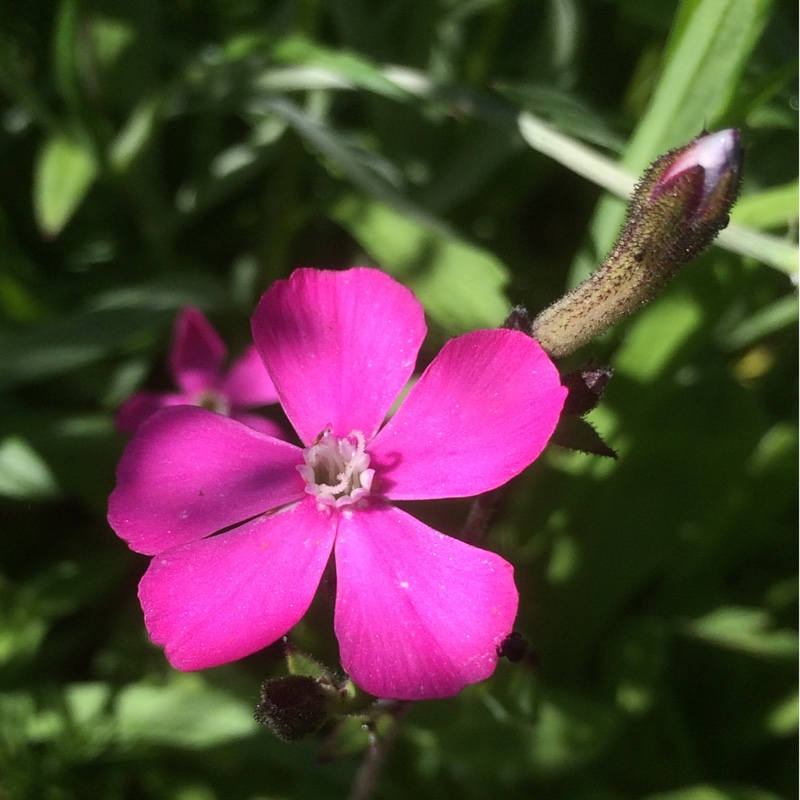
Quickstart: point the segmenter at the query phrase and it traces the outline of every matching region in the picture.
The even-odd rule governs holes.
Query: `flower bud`
[[[691,193],[687,199],[685,214],[691,219],[715,218],[721,209],[723,216],[722,228],[727,224],[727,214],[732,203],[722,209],[731,188],[729,184],[733,180],[733,189],[738,192],[739,174],[741,166],[741,155],[738,130],[728,129],[713,134],[705,133],[698,137],[684,149],[674,151],[678,156],[655,182],[650,192],[650,200],[654,201],[674,190],[682,179],[691,187]]]
[[[284,649],[289,672],[288,676],[266,679],[261,686],[261,700],[253,713],[255,720],[269,728],[278,738],[286,742],[297,741],[316,732],[327,722],[358,709],[360,699],[351,680],[338,677],[320,661],[299,650],[289,641],[288,637],[284,637]]]
[[[585,281],[536,317],[532,326],[533,335],[551,357],[562,357],[572,352],[656,297],[679,269],[708,247],[719,231],[727,225],[730,210],[738,195],[742,160],[738,130],[729,129],[714,133],[705,132],[686,145],[662,155],[648,169],[637,186],[630,202],[626,221],[617,243],[602,265]]]
[[[291,675],[264,681],[261,687],[261,700],[254,713],[255,720],[266,726],[280,739],[288,743],[297,741],[318,731],[328,718],[328,695],[318,681],[307,676]]]

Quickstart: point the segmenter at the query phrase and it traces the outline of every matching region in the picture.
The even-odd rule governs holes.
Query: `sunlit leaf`
[[[128,745],[156,744],[190,748],[205,748],[254,734],[257,729],[253,716],[254,701],[251,706],[223,691],[206,686],[201,679],[176,677],[171,683],[161,686],[142,684],[129,684],[116,698],[114,712],[117,734],[121,743]]]
[[[798,319],[798,301],[796,295],[792,294],[782,298],[760,309],[749,317],[738,324],[725,335],[725,343],[731,350],[747,346],[788,326],[796,324]]]
[[[109,154],[111,162],[116,169],[121,170],[127,169],[150,142],[155,131],[160,108],[159,101],[150,98],[135,107],[126,123],[117,136],[111,146]]]
[[[397,100],[409,99],[407,93],[384,75],[378,67],[356,53],[326,48],[303,37],[294,36],[284,38],[272,54],[280,62],[298,65],[313,66],[326,71],[357,86]]]
[[[797,181],[778,187],[774,187],[760,192],[742,197],[734,207],[731,216],[733,221],[743,225],[747,225],[761,229],[784,227],[792,221],[797,219],[798,211],[798,184]]]
[[[53,236],[61,231],[79,207],[97,174],[97,166],[93,157],[84,147],[65,137],[59,136],[47,140],[39,156],[34,183],[34,207],[38,224],[45,234]]]
[[[414,290],[432,318],[451,332],[462,332],[476,328],[497,327],[509,313],[510,307],[503,291],[508,279],[507,269],[491,254],[459,239],[445,230],[410,219],[377,202],[363,201],[351,196],[334,207],[333,215],[361,244],[376,263]]]
[[[46,464],[24,439],[11,436],[0,441],[0,495],[18,499],[41,500],[56,497],[60,492],[51,472]]]
[[[649,795],[643,800],[781,800],[779,796],[767,791],[755,788],[744,787],[738,788],[721,788],[709,785],[697,785],[668,792]]]
[[[551,693],[539,708],[536,724],[530,734],[530,757],[536,765],[537,769],[546,774],[556,774],[575,768],[590,761],[608,742],[615,732],[619,720],[613,711],[600,705],[572,696]]]
[[[722,607],[682,626],[683,631],[713,644],[758,656],[796,658],[798,650],[797,632],[789,630],[775,629],[768,614],[761,609],[736,607]]]
[[[702,324],[702,310],[691,296],[672,293],[663,297],[639,314],[617,355],[614,364],[616,372],[630,375],[640,380],[651,380],[663,370],[681,346]]]

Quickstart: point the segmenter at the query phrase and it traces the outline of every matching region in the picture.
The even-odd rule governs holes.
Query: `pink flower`
[[[251,344],[227,371],[223,366],[227,352],[224,343],[205,317],[197,308],[189,307],[182,310],[176,322],[173,344],[169,356],[170,373],[180,391],[171,393],[139,392],[131,396],[118,410],[116,424],[121,431],[134,433],[144,420],[157,411],[170,406],[183,405],[201,406],[233,418],[265,433],[281,436],[281,429],[277,424],[247,410],[257,407],[276,403],[278,399],[276,390],[255,347]]]
[[[498,646],[511,631],[518,604],[512,566],[500,557],[437,532],[393,505],[392,501],[471,496],[498,487],[529,465],[545,446],[555,426],[566,394],[555,368],[536,341],[520,332],[502,329],[474,331],[447,343],[385,425],[386,414],[410,377],[426,330],[421,306],[411,292],[380,271],[366,268],[335,272],[304,269],[273,285],[264,295],[253,317],[253,337],[304,448],[261,434],[233,420],[196,407],[169,408],[150,418],[129,445],[118,467],[118,484],[110,500],[109,523],[134,550],[155,556],[141,582],[139,594],[151,639],[164,647],[172,666],[187,671],[237,660],[276,641],[301,619],[312,600],[332,550],[336,567],[335,625],[342,665],[356,683],[378,697],[412,699],[448,696],[494,672]]]

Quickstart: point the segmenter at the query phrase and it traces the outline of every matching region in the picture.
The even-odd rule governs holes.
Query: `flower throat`
[[[354,430],[346,437],[337,440],[329,425],[317,438],[314,444],[303,451],[305,463],[296,467],[306,483],[306,492],[316,496],[318,504],[326,506],[343,507],[353,504],[369,495],[375,470],[369,469],[370,457],[365,451],[365,437],[361,431]]]

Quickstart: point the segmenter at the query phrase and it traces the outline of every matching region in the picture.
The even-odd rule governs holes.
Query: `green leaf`
[[[54,79],[64,101],[74,112],[80,107],[80,67],[78,54],[82,49],[77,42],[82,34],[78,0],[60,0],[57,6],[52,42],[53,51],[52,56]]]
[[[703,309],[691,295],[669,292],[638,315],[615,359],[615,372],[627,375],[645,383],[651,381],[662,372],[684,343],[699,329],[703,322]]]
[[[365,58],[354,53],[342,50],[335,50],[323,47],[301,36],[291,36],[282,40],[272,53],[275,60],[294,65],[312,66],[346,81],[354,87],[359,87],[395,100],[409,100],[409,95],[395,83],[385,76],[377,66]]]
[[[494,84],[495,89],[518,106],[551,121],[560,132],[613,151],[620,152],[624,149],[624,140],[612,130],[598,114],[573,95],[545,84],[499,82]]]
[[[115,714],[118,737],[121,743],[176,746],[195,749],[205,748],[254,734],[257,726],[253,718],[253,707],[225,692],[207,687],[202,679],[196,676],[177,676],[167,686],[155,686],[143,684],[130,684],[121,691],[116,700]]]
[[[576,769],[590,761],[607,745],[617,731],[620,719],[616,712],[610,708],[575,695],[556,691],[548,691],[538,709],[536,724],[530,730],[530,756],[537,770],[547,774],[560,773]]]
[[[797,217],[799,199],[798,194],[798,181],[790,183],[743,197],[738,201],[731,214],[732,220],[738,224],[751,226],[760,229],[780,228],[786,227],[789,222]]]
[[[493,255],[461,240],[441,228],[409,218],[380,203],[351,196],[338,203],[331,213],[361,244],[378,265],[397,278],[414,291],[431,317],[451,333],[459,333],[478,328],[499,326],[511,310],[503,290],[509,279],[507,270]]]
[[[795,282],[798,271],[798,245],[781,237],[731,223],[727,228],[720,232],[716,243],[733,252],[758,259],[762,263],[770,265],[792,277]]]
[[[286,648],[286,657],[288,670],[291,675],[309,677],[315,679],[324,679],[331,680],[331,676],[330,672],[321,662],[304,652],[287,643]]]
[[[309,114],[294,103],[284,98],[275,98],[251,104],[250,111],[256,114],[271,114],[279,116],[289,123],[308,144],[328,161],[332,172],[339,172],[366,193],[397,207],[408,205],[398,188],[401,182],[399,172],[391,163],[333,128],[324,121]]]
[[[11,717],[18,716],[18,737],[41,746],[60,740],[54,749],[69,753],[74,758],[88,759],[97,756],[111,740],[112,732],[106,712],[107,705],[112,693],[108,685],[101,682],[72,683],[63,689],[63,695],[56,706],[37,707],[33,699],[20,694],[0,696],[0,709]]]
[[[33,659],[45,636],[49,627],[43,615],[36,613],[40,610],[15,598],[15,587],[4,580],[0,580],[0,633],[0,666],[4,671],[16,662],[24,664],[26,668]]]
[[[778,796],[765,790],[747,787],[724,789],[708,785],[697,785],[668,792],[648,795],[644,800],[782,800]]]
[[[774,736],[788,736],[796,734],[800,725],[800,699],[796,691],[792,691],[789,695],[775,705],[767,717],[766,722],[767,728]]]
[[[666,49],[664,64],[647,110],[639,123],[622,160],[622,164],[638,175],[659,154],[691,140],[705,128],[712,129],[724,111],[734,86],[752,51],[766,22],[771,0],[683,0]],[[600,205],[591,226],[592,235],[597,253],[604,253],[609,250],[621,225],[625,207],[621,201],[606,197]]]
[[[798,650],[797,635],[795,631],[774,629],[769,615],[761,609],[737,607],[721,607],[704,616],[683,625],[681,631],[716,645],[763,657],[779,657],[796,658]]]
[[[112,739],[113,729],[106,710],[112,694],[111,686],[102,682],[73,683],[65,689],[64,696],[65,725],[62,736],[69,741],[69,746],[76,754],[86,759],[96,756],[105,749]]]
[[[739,349],[750,345],[784,328],[797,323],[798,317],[798,303],[795,293],[779,299],[760,309],[737,325],[725,335],[724,340],[726,346],[731,349]]]
[[[97,174],[97,165],[86,149],[64,136],[56,136],[46,141],[36,164],[34,184],[34,206],[37,222],[44,233],[51,236],[57,235],[64,227],[73,215],[83,200]]]
[[[104,69],[118,60],[123,53],[135,40],[137,33],[130,21],[119,18],[97,15],[91,19],[90,33],[92,38],[93,53],[100,67]]]
[[[8,387],[66,372],[104,357],[115,348],[119,348],[134,337],[166,324],[172,315],[170,311],[147,308],[118,308],[81,313],[69,318],[58,319],[31,329],[10,333],[0,337],[0,387]]]
[[[144,150],[154,135],[160,110],[160,101],[154,98],[148,98],[134,107],[126,123],[110,146],[109,153],[109,159],[114,168],[122,172],[129,168],[136,159]]]
[[[659,153],[690,140],[706,126],[713,128],[727,104],[733,89],[765,25],[772,0],[683,0],[666,49],[664,67],[645,116],[641,120],[624,158],[625,164],[638,171]]]
[[[25,440],[15,436],[10,436],[0,441],[0,495],[17,499],[38,500],[51,499],[59,495],[59,490],[54,478],[47,465]]]

